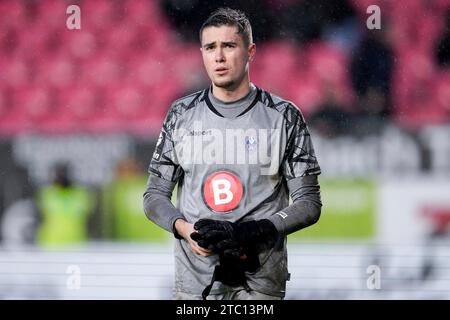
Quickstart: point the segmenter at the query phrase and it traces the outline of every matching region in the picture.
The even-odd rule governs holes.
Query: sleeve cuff
[[[171,223],[171,229],[173,234],[176,239],[180,240],[184,239],[181,235],[180,236],[175,228],[175,223],[178,219],[182,219],[185,220],[183,216],[179,215],[181,216],[176,216],[172,218]]]
[[[283,211],[281,211],[267,218],[265,218],[272,222],[279,233],[281,235],[285,235],[286,233],[286,229],[285,222],[283,216],[287,216],[286,215]]]

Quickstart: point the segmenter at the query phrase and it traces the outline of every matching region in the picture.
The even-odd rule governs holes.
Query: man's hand
[[[174,226],[179,235],[185,239],[190,245],[194,253],[195,253],[202,256],[209,256],[213,254],[211,250],[200,247],[190,236],[195,230],[194,229],[194,225],[189,223],[182,219],[177,219],[174,225]]]
[[[242,248],[237,236],[237,225],[234,223],[226,221],[220,221],[209,219],[201,219],[194,224],[195,233],[191,234],[191,238],[196,241],[200,247],[206,248],[214,252],[230,258],[240,259],[242,256]]]
[[[197,232],[190,236],[196,241],[200,247],[206,248],[217,253],[223,253],[225,256],[237,258],[241,257],[246,248],[255,248],[259,251],[269,249],[273,247],[279,238],[279,234],[273,223],[266,219],[250,221],[239,223],[235,223],[227,221],[208,219],[201,219],[194,224],[195,231]]]

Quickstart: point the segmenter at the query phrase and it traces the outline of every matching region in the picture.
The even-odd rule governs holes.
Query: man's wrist
[[[188,223],[183,218],[179,218],[175,220],[174,225],[174,236],[178,239],[185,239],[185,237],[184,226]]]
[[[240,223],[238,227],[240,229],[238,233],[241,238],[240,241],[248,245],[257,245],[261,247],[266,247],[269,249],[273,247],[278,240],[280,235],[275,225],[268,219],[263,219],[259,220],[253,220]]]

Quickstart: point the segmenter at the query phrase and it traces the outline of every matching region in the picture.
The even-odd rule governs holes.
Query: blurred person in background
[[[447,13],[446,18],[446,24],[442,34],[437,44],[436,51],[436,58],[438,65],[444,68],[450,68],[450,9]]]
[[[0,231],[2,243],[8,246],[18,246],[35,244],[37,230],[39,223],[39,212],[33,197],[35,192],[34,187],[27,172],[24,168],[20,167],[15,164],[13,168],[10,168],[1,174],[1,179],[0,192],[3,198],[7,198],[7,203],[3,212],[0,216]]]
[[[358,96],[358,110],[360,115],[368,117],[372,120],[377,117],[382,117],[390,114],[390,105],[391,83],[394,62],[394,58],[389,39],[389,27],[385,26],[380,30],[367,30],[353,54],[350,69],[351,69],[352,81],[354,89]]]
[[[37,205],[41,216],[41,222],[39,226],[37,240],[40,245],[45,246],[73,245],[82,243],[88,240],[89,236],[88,228],[89,218],[91,218],[95,209],[95,198],[88,188],[74,184],[70,174],[70,168],[68,163],[57,163],[52,170],[52,183],[39,189],[36,196]]]
[[[283,299],[289,274],[287,268],[287,235],[318,222],[321,210],[320,189],[318,181],[320,170],[305,121],[299,109],[292,103],[259,88],[250,82],[249,65],[256,53],[250,22],[242,12],[222,7],[211,14],[200,29],[201,51],[205,68],[212,83],[210,87],[175,101],[166,116],[149,168],[149,178],[144,197],[144,211],[150,220],[175,235],[175,278],[174,299],[206,299],[211,293],[212,299],[265,299]],[[271,153],[266,162],[260,158],[255,164],[246,158],[242,163],[239,156],[252,157],[256,155]],[[178,182],[178,201],[176,209],[170,201],[174,187]],[[238,139],[229,136],[230,128],[242,132]],[[289,206],[289,194],[294,203]],[[228,157],[238,154],[238,159]]]
[[[103,191],[102,204],[103,233],[107,239],[123,241],[160,241],[166,239],[166,232],[157,226],[147,223],[146,217],[142,215],[142,208],[141,204],[142,190],[146,186],[147,176],[144,172],[134,158],[128,158],[118,162],[116,169],[115,176],[112,182],[107,185]]]
[[[337,98],[337,88],[331,84],[327,84],[325,90],[325,97],[323,102],[317,107],[317,111],[311,114],[309,121],[312,127],[319,132],[322,136],[331,138],[337,135],[351,134],[354,129],[353,120],[354,122],[354,114],[348,111],[349,107],[342,104]]]
[[[353,27],[351,21],[354,15],[353,9],[346,0],[266,0],[271,27],[272,32],[271,36],[276,39],[284,38],[291,41],[294,39],[301,44],[307,43],[325,38],[333,37],[337,36],[342,38],[342,32],[349,36]]]

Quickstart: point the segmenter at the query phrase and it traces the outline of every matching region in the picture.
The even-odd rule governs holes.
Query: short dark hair
[[[201,41],[202,37],[202,33],[205,28],[213,26],[217,27],[225,25],[230,26],[236,26],[238,29],[238,34],[242,35],[244,42],[247,46],[253,42],[252,31],[251,25],[249,20],[243,12],[239,10],[228,8],[220,8],[210,14],[210,15],[203,24],[200,29],[199,36]]]

